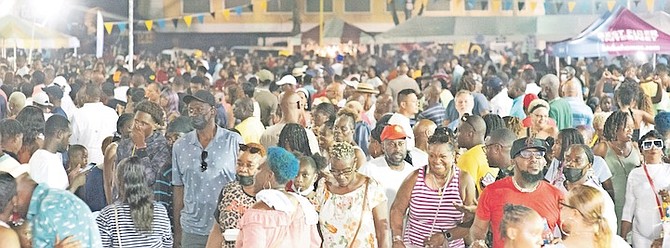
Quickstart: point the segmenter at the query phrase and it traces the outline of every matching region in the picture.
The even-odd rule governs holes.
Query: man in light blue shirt
[[[508,95],[513,101],[512,107],[510,112],[510,116],[518,117],[521,120],[525,119],[526,115],[523,109],[523,100],[525,96],[526,84],[523,80],[518,78],[511,81],[508,87]]]
[[[239,144],[244,142],[239,134],[224,129],[215,125],[216,109],[216,102],[214,96],[206,90],[200,90],[194,94],[185,96],[184,101],[188,107],[188,114],[191,119],[195,130],[176,141],[173,147],[172,165],[173,171],[172,181],[174,198],[175,243],[187,248],[204,248],[212,228],[214,212],[217,205],[218,195],[224,186],[235,179],[236,164]]]
[[[575,129],[578,126],[583,125],[592,126],[594,115],[592,109],[587,105],[583,99],[581,88],[581,84],[574,79],[564,82],[563,89],[563,98],[569,103],[572,114],[572,124]]]

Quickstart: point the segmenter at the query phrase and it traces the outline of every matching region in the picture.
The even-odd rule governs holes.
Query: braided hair
[[[583,137],[579,131],[577,129],[573,128],[568,128],[561,130],[558,135],[558,139],[559,138],[561,142],[560,153],[556,159],[560,161],[563,161],[565,153],[569,148],[571,145],[576,144],[583,144],[585,143]]]
[[[630,116],[628,112],[618,111],[611,114],[607,119],[604,126],[609,128],[605,128],[603,132],[604,138],[608,141],[613,141],[617,139],[616,135],[617,131],[622,129],[626,127],[628,120]]]
[[[525,206],[521,205],[505,204],[503,211],[503,218],[500,225],[500,232],[503,238],[508,238],[506,229],[507,230],[510,226],[520,224],[533,214],[538,215],[536,211]]]
[[[278,146],[283,148],[289,151],[296,151],[306,155],[312,155],[312,152],[309,143],[308,137],[305,128],[295,123],[287,123],[282,129],[279,136],[279,141]]]
[[[486,128],[485,137],[486,137],[490,136],[492,132],[498,129],[505,128],[506,128],[505,122],[504,121],[499,115],[495,114],[487,114],[481,117],[483,118],[483,119],[486,124]]]

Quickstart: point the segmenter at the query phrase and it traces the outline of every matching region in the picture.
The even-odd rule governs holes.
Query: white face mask
[[[304,190],[297,188],[295,183],[294,182],[291,186],[294,192],[295,192],[302,196],[306,196],[313,192],[314,190],[314,185],[312,184],[305,190]]]

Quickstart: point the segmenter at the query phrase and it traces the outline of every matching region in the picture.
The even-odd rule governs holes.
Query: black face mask
[[[583,177],[584,173],[584,169],[582,168],[563,168],[563,173],[567,181],[571,183],[574,183],[578,181]]]
[[[254,184],[254,177],[252,176],[242,176],[238,175],[236,176],[238,183],[242,186],[249,186]]]
[[[204,116],[192,116],[191,119],[193,126],[195,129],[200,130],[204,129],[207,125],[207,121]]]

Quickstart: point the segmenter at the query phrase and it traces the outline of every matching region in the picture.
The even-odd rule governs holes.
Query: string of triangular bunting
[[[479,1],[480,6],[480,10],[486,10],[497,11],[501,10],[505,11],[509,11],[513,9],[514,0],[489,0],[487,1]],[[578,1],[576,0],[565,1],[561,0],[545,0],[544,3],[545,10],[548,9],[555,8],[556,12],[560,12],[565,5],[569,13],[572,13],[578,5]],[[527,0],[523,1],[521,0],[517,2],[516,9],[520,11],[526,9],[532,12],[536,10],[539,0]],[[644,0],[645,4],[649,12],[652,12],[656,9],[664,9],[667,0],[660,1],[650,0]],[[606,6],[609,12],[617,6],[617,0],[604,0],[602,1],[596,1],[594,6],[596,10],[600,10],[604,6]],[[474,10],[477,2],[476,0],[464,0],[463,2],[467,10]],[[643,1],[641,0],[634,0],[633,2],[636,8]]]
[[[188,27],[192,26],[194,18],[200,24],[204,23],[205,17],[209,15],[213,20],[218,14],[222,15],[225,20],[229,20],[232,12],[233,13],[240,17],[245,8],[253,12],[254,4],[250,2],[250,4],[238,6],[230,8],[226,8],[218,11],[197,13],[171,18],[165,18],[145,20],[140,20],[136,21],[136,25],[144,25],[148,31],[152,31],[155,23],[161,29],[166,28],[166,22],[170,20],[176,29],[181,21]],[[103,22],[106,33],[111,34],[116,26],[120,32],[124,32],[127,28],[128,22],[120,21],[122,22]],[[262,0],[257,3],[259,8],[263,10],[267,9],[268,0]]]

